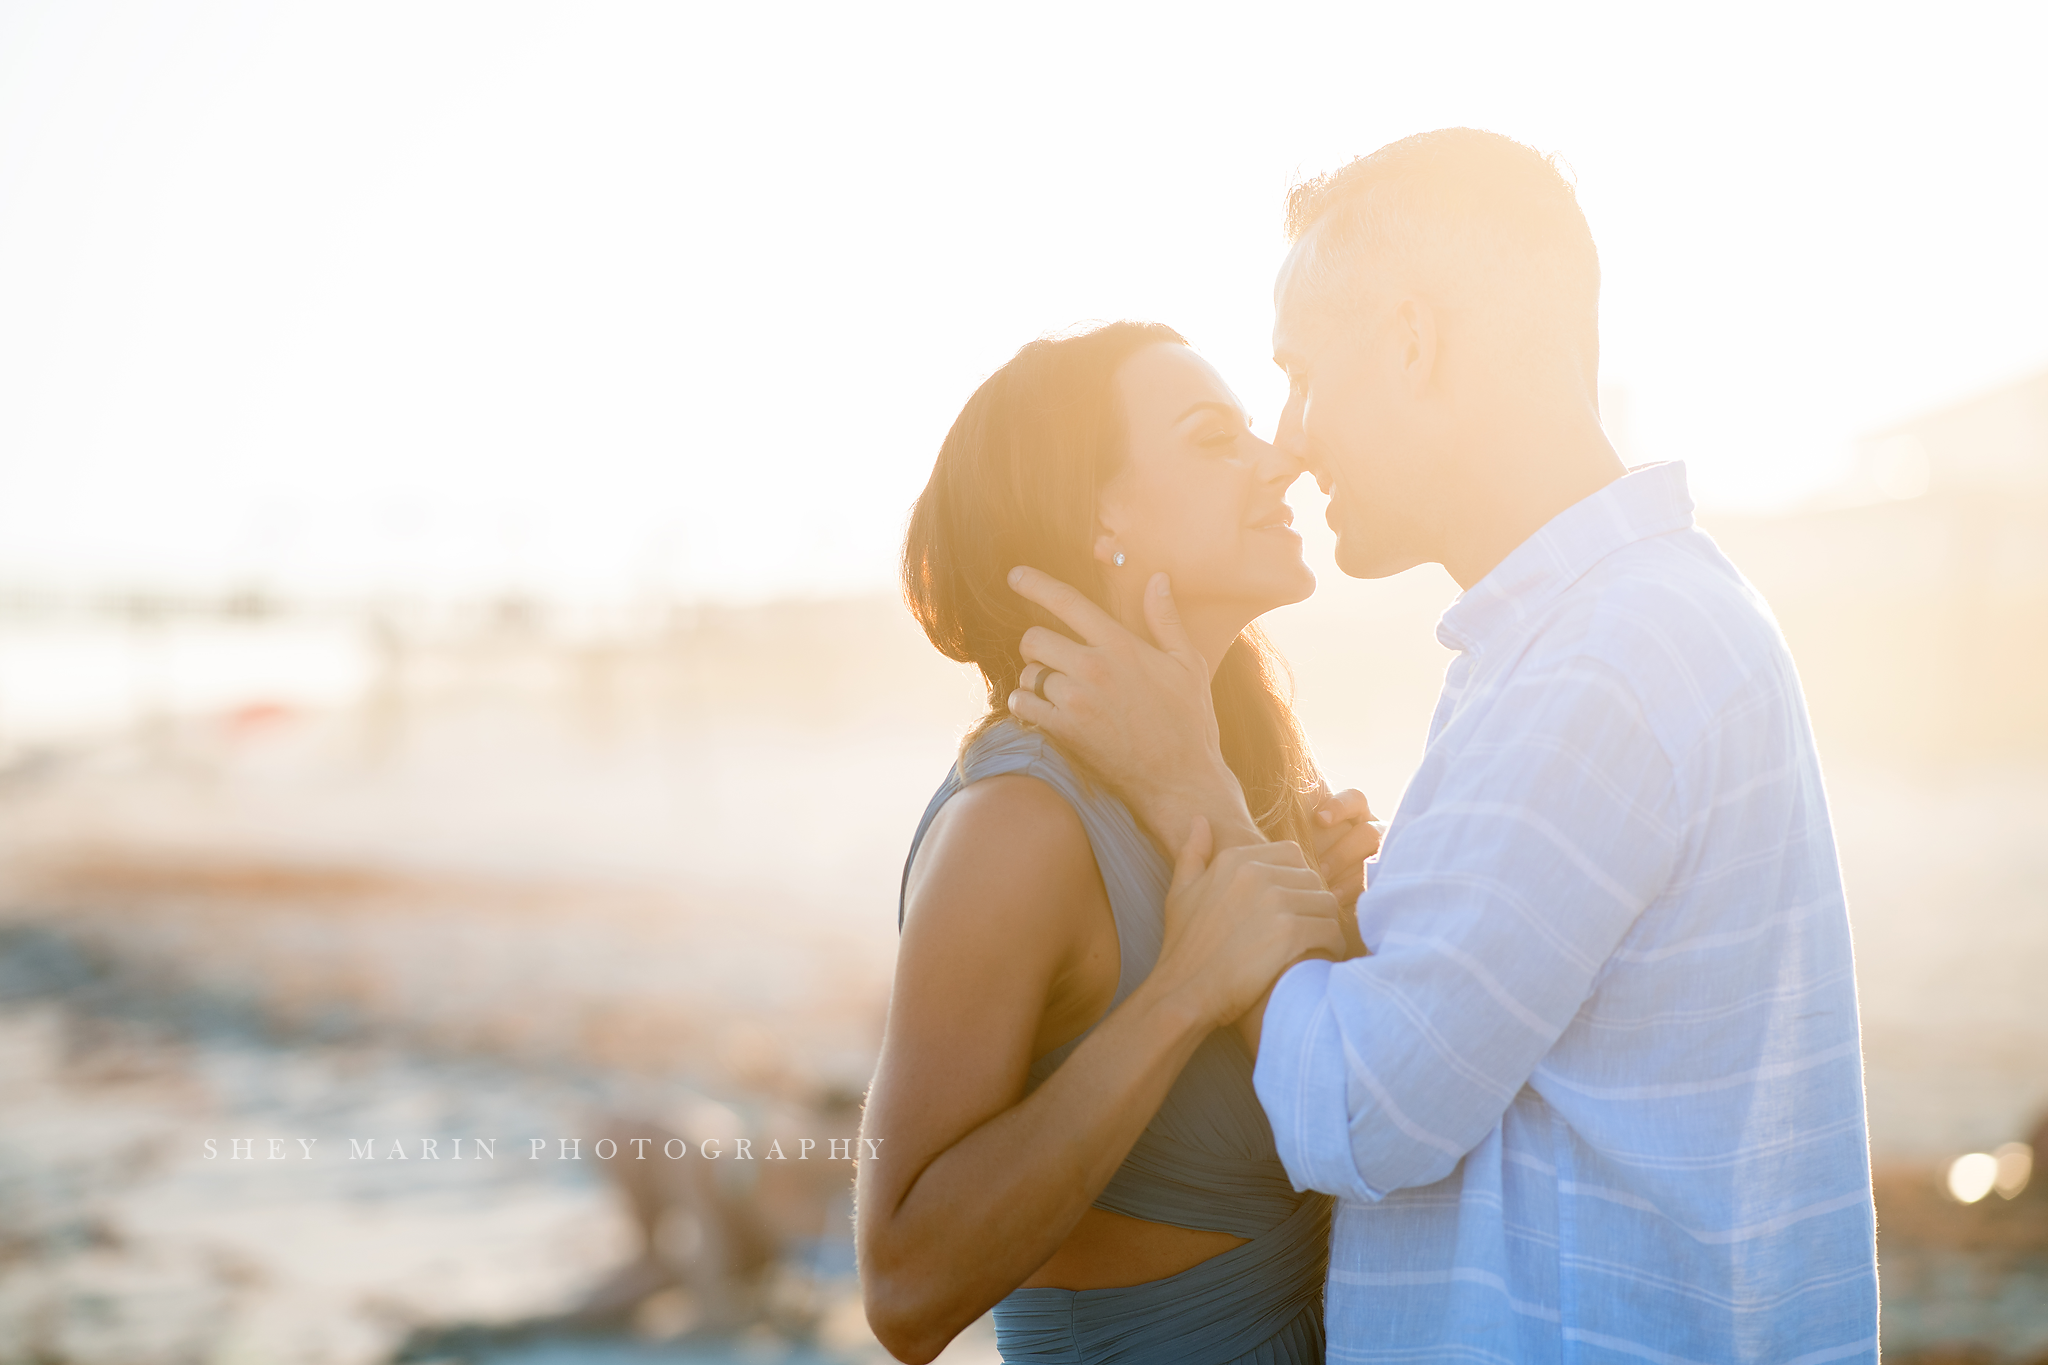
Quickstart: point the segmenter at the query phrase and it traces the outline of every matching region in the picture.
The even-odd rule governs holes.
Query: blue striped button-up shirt
[[[1816,1362],[1877,1359],[1877,1296],[1873,1218],[1849,927],[1819,767],[1794,666],[1767,607],[1694,522],[1682,464],[1639,468],[1560,514],[1451,605],[1438,628],[1452,661],[1422,763],[1393,818],[1357,910],[1372,957],[1297,965],[1282,977],[1266,1012],[1255,1082],[1294,1183],[1339,1196],[1327,1296],[1330,1361]]]

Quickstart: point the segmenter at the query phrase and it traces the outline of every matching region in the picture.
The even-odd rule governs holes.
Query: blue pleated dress
[[[1081,1290],[1035,1287],[1015,1290],[996,1306],[994,1316],[1003,1361],[1031,1365],[1305,1365],[1324,1360],[1323,1305],[1331,1202],[1326,1195],[1292,1189],[1252,1085],[1253,1062],[1233,1029],[1215,1031],[1197,1048],[1158,1111],[1093,1206],[1126,1216],[1249,1239],[1244,1244],[1170,1277],[1127,1287]],[[1112,1010],[1154,967],[1163,941],[1163,907],[1172,867],[1119,799],[1080,776],[1044,736],[1004,720],[979,736],[930,801],[910,850],[912,858],[944,801],[976,779],[1019,772],[1048,782],[1076,810],[1088,835],[1112,909],[1122,959]],[[1086,1036],[1086,1032],[1036,1060],[1029,1075],[1033,1088],[1051,1074]]]

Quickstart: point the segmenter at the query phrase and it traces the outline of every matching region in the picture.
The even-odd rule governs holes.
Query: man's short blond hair
[[[1293,278],[1336,308],[1359,299],[1376,280],[1394,272],[1441,294],[1443,302],[1510,312],[1534,345],[1568,349],[1590,385],[1597,375],[1599,268],[1597,251],[1571,182],[1560,172],[1557,160],[1499,134],[1465,127],[1412,135],[1293,188],[1288,197],[1286,227],[1289,242],[1315,237],[1299,250]]]

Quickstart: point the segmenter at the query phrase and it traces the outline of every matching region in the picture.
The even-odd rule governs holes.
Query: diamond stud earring
[[[1113,564],[1117,567],[1123,567],[1126,561],[1126,555],[1122,552],[1117,552],[1113,559]]]

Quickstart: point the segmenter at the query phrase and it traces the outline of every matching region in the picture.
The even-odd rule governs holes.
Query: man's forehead
[[[1311,342],[1324,319],[1319,303],[1319,282],[1313,264],[1318,234],[1321,229],[1320,223],[1310,227],[1293,245],[1276,273],[1274,288],[1274,342],[1276,351],[1285,346],[1296,351]]]
[[[1275,276],[1273,294],[1276,317],[1284,312],[1290,294],[1296,292],[1295,288],[1310,237],[1305,233],[1292,246],[1281,262]]]
[[[1311,291],[1303,277],[1301,266],[1309,239],[1306,235],[1296,243],[1283,262],[1275,278],[1274,303],[1273,346],[1276,356],[1284,352],[1295,352],[1309,340],[1307,296]]]

